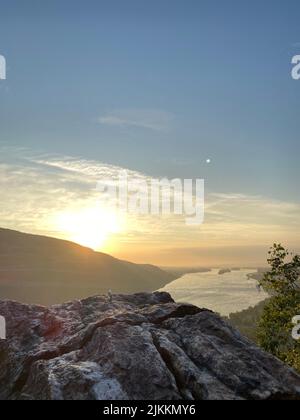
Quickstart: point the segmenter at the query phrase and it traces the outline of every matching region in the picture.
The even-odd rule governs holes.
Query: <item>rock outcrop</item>
[[[300,376],[270,355],[266,354],[228,325],[213,312],[190,305],[175,303],[167,293],[142,294],[132,295],[116,295],[111,303],[101,296],[54,306],[48,308],[9,301],[0,301],[0,314],[7,320],[7,340],[0,340],[0,399],[64,400],[83,399],[185,400],[296,399],[300,399]]]

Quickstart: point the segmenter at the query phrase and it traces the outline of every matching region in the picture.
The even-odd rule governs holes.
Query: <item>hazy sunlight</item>
[[[78,210],[71,210],[58,214],[55,219],[56,228],[64,232],[68,240],[72,241],[95,250],[104,250],[106,242],[112,235],[121,231],[123,227],[124,223],[119,214],[114,210],[106,208],[98,206],[100,207],[89,208]]]

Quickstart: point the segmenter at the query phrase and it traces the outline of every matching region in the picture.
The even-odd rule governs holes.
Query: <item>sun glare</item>
[[[97,250],[104,249],[106,243],[111,236],[121,231],[123,223],[119,214],[113,210],[100,207],[66,211],[55,216],[56,222],[56,226],[64,235],[67,239],[87,247]]]

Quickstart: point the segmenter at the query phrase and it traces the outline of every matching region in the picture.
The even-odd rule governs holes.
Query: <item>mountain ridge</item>
[[[48,305],[78,298],[83,298],[97,293],[104,294],[110,289],[117,293],[133,293],[145,291],[155,291],[175,279],[174,275],[168,273],[153,265],[147,264],[136,264],[123,260],[118,259],[108,254],[97,252],[72,242],[51,237],[20,232],[8,229],[0,228],[0,297],[24,302]]]

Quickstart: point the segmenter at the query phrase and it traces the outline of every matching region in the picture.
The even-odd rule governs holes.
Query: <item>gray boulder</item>
[[[300,377],[291,369],[272,356],[265,353],[227,324],[213,312],[190,305],[175,303],[167,293],[142,293],[134,295],[115,295],[110,303],[105,297],[99,296],[47,308],[34,305],[25,305],[10,301],[0,301],[0,314],[7,320],[7,340],[0,340],[0,400],[26,399],[31,400],[183,400],[235,400],[300,399]]]

